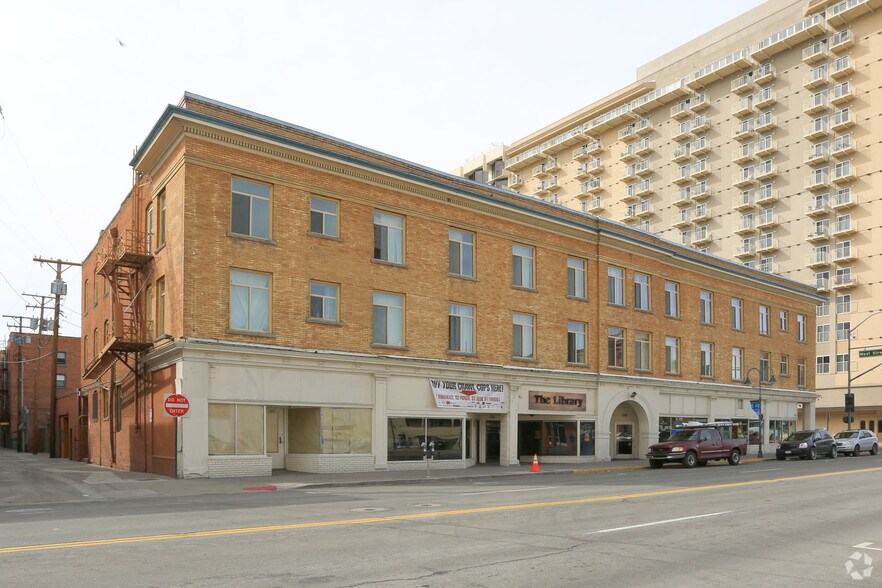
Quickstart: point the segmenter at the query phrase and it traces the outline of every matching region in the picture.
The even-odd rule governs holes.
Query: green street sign
[[[871,357],[882,356],[882,347],[877,349],[861,350],[859,352],[859,357]]]

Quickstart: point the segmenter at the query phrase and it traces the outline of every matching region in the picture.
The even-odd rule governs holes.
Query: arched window
[[[110,324],[108,319],[107,318],[104,322],[104,339],[103,341],[105,346],[110,338]]]
[[[866,422],[865,420],[861,420],[860,423],[860,429],[866,429]]]

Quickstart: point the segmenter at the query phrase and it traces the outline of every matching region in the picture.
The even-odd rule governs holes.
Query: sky
[[[7,2],[0,19],[0,315],[39,316],[37,300],[24,294],[49,295],[56,267],[32,261],[36,257],[82,263],[133,184],[129,161],[168,103],[175,104],[188,91],[280,119],[446,172],[498,143],[510,143],[635,81],[638,67],[762,3],[758,0],[633,0],[629,2],[486,0],[417,1],[395,0],[186,1],[182,0],[47,1]],[[74,265],[63,273],[68,295],[62,301],[61,335],[80,336],[82,277]],[[0,322],[0,343],[5,344],[13,320]]]

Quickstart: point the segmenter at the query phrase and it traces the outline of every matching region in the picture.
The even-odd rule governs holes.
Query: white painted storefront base
[[[210,456],[208,462],[210,478],[247,477],[268,476],[272,475],[272,458],[267,456],[259,455],[257,456]]]
[[[345,454],[341,455],[327,454],[286,454],[285,459],[285,470],[309,473],[343,473],[366,472],[375,471],[375,460],[372,454]]]

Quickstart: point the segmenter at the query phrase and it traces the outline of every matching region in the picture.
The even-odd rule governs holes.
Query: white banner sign
[[[505,389],[504,384],[479,383],[438,380],[429,380],[438,408],[454,408],[483,409],[501,411],[505,410]]]

